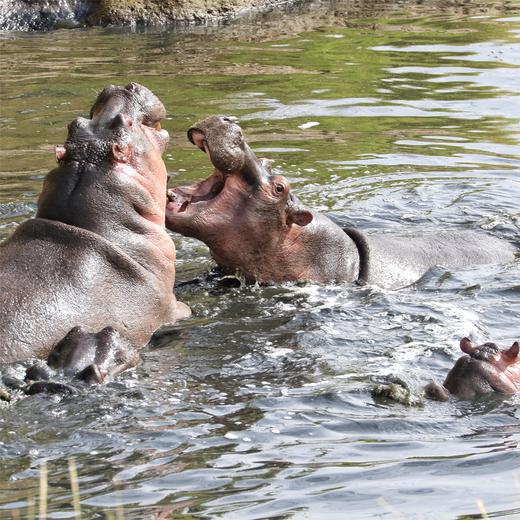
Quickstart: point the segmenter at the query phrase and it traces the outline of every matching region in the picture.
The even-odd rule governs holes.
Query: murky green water
[[[506,345],[520,338],[520,264],[449,271],[439,268],[428,274],[415,289],[384,291],[374,287],[301,284],[272,287],[221,288],[211,282],[183,283],[203,276],[213,265],[204,244],[174,235],[178,251],[178,297],[193,307],[194,318],[159,334],[144,354],[144,363],[115,382],[79,396],[65,398],[27,397],[0,409],[0,519],[30,516],[35,499],[37,511],[41,464],[46,461],[48,476],[48,518],[66,518],[74,516],[68,464],[72,457],[78,469],[82,518],[102,518],[106,512],[129,518],[477,518],[483,509],[493,518],[520,517],[520,398],[489,397],[473,402],[431,403],[413,407],[372,400],[371,388],[396,376],[406,381],[417,395],[432,377],[441,381],[457,356],[458,340],[465,335]],[[43,177],[53,165],[53,146],[64,141],[68,121],[87,112],[98,91],[108,83],[139,81],[156,92],[170,111],[165,125],[173,137],[165,158],[174,185],[200,178],[210,171],[206,157],[189,144],[184,134],[191,123],[214,112],[236,115],[257,154],[275,159],[275,168],[290,178],[295,192],[310,206],[368,231],[410,231],[418,234],[439,229],[479,229],[515,242],[520,238],[520,6],[512,3],[483,13],[480,6],[437,10],[405,4],[393,14],[388,6],[355,20],[340,13],[368,8],[365,4],[342,3],[329,7],[324,3],[283,16],[263,17],[215,29],[130,32],[97,29],[0,35],[1,90],[0,177],[0,239],[9,235],[18,222],[33,215]]]

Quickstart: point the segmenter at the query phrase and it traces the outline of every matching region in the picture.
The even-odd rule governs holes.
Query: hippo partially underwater
[[[167,177],[162,155],[169,139],[168,133],[159,126],[166,110],[153,92],[138,84],[132,83],[125,87],[109,86],[99,94],[90,112],[90,119],[78,117],[69,125],[66,143],[56,148],[57,168],[47,174],[39,200],[36,217],[22,223],[0,247],[0,362],[4,363],[51,356],[55,367],[70,366],[86,380],[101,382],[107,374],[114,374],[137,363],[137,350],[145,345],[158,327],[190,315],[189,308],[176,300],[173,291],[175,276],[175,248],[164,227]]]
[[[474,345],[468,338],[463,338],[460,343],[460,348],[466,354],[459,358],[448,374],[442,386],[437,383],[433,382],[426,386],[425,390],[428,397],[435,400],[446,401],[451,394],[462,399],[470,399],[487,393],[494,392],[510,395],[520,392],[520,342],[514,342],[511,347],[502,350],[494,343],[489,342],[478,346]]]
[[[204,241],[216,262],[227,273],[240,272],[247,280],[268,283],[303,280],[319,282],[365,282],[385,288],[400,288],[414,283],[436,264],[451,268],[480,264],[507,262],[513,260],[517,249],[510,243],[483,233],[468,231],[442,232],[416,237],[391,234],[367,235],[356,229],[342,229],[326,216],[305,207],[292,192],[286,177],[271,174],[268,161],[257,158],[244,139],[240,127],[230,118],[223,116],[211,116],[188,130],[189,140],[206,153],[216,169],[208,178],[193,185],[169,189],[165,223],[170,230]]]

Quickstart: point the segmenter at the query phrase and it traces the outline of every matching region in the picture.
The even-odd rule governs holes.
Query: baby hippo
[[[519,342],[515,342],[508,349],[502,350],[494,343],[488,342],[476,347],[468,338],[463,338],[460,343],[460,348],[466,355],[460,357],[448,374],[442,387],[434,382],[427,385],[425,391],[428,397],[435,400],[447,401],[450,393],[462,399],[471,399],[477,396],[495,391],[503,394],[510,395],[520,391],[520,358],[519,354],[520,348]]]

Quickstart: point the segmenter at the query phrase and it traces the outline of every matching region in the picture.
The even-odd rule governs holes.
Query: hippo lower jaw
[[[168,200],[166,210],[168,214],[173,215],[186,212],[190,206],[203,203],[208,203],[214,201],[221,193],[224,190],[227,176],[215,168],[215,172],[206,179],[191,186],[186,186],[178,187],[168,190]]]

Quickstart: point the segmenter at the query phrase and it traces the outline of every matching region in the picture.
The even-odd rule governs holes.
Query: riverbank
[[[421,17],[441,10],[446,14],[466,15],[470,13],[489,16],[495,14],[517,14],[520,4],[520,0],[437,0],[426,4],[420,0],[382,0],[375,2],[364,0],[356,2],[317,0],[190,0],[90,0],[3,0],[0,4],[0,31],[35,31],[92,26],[158,27],[171,25],[186,26],[192,25],[215,24],[250,15],[262,18],[262,23],[257,24],[259,30],[264,31],[267,25],[269,30],[272,19],[285,18],[283,26],[290,33],[297,33],[322,25],[350,25],[352,19],[378,17],[405,10],[411,14]],[[263,14],[273,12],[273,17],[263,21]],[[250,37],[254,39],[257,34],[256,30]],[[278,30],[282,29],[278,23]]]
[[[157,26],[173,24],[200,24],[230,19],[252,11],[261,11],[276,5],[294,3],[295,0],[94,0],[3,0],[0,6],[0,31],[34,31],[85,26]]]

